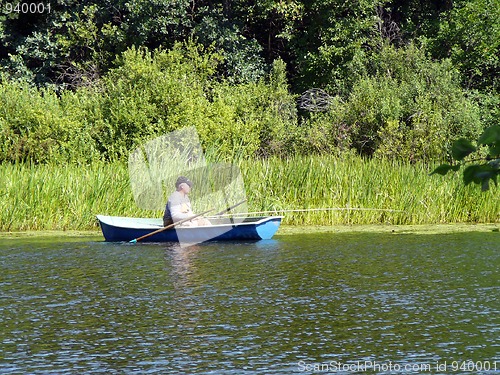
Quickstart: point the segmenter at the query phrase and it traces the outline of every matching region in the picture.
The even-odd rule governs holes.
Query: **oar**
[[[211,209],[204,212],[185,219],[179,221],[175,223],[168,225],[153,232],[147,234],[138,238],[129,241],[129,243],[137,243],[137,242],[149,237],[178,225],[196,218],[214,210],[215,209]]]
[[[240,205],[246,202],[248,200],[246,199],[232,206],[225,209],[224,210],[219,212],[220,213],[215,214],[215,216],[218,216],[230,211]]]

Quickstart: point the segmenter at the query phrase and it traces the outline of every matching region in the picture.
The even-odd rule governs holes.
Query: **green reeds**
[[[342,158],[331,156],[321,157],[296,157],[284,160],[280,159],[269,159],[258,163],[243,162],[241,166],[245,179],[250,206],[257,210],[336,207],[340,210],[321,212],[287,213],[285,222],[291,224],[422,224],[468,222],[498,222],[500,218],[500,202],[497,189],[484,194],[475,186],[464,187],[459,174],[445,178],[428,175],[433,166],[375,159],[365,159],[355,156]]]
[[[103,164],[98,163],[88,166],[64,165],[31,165],[19,164],[15,165],[7,164],[0,166],[0,231],[35,230],[80,230],[97,228],[95,214],[132,215],[145,215],[149,214],[136,208],[130,189],[127,166],[120,164]]]
[[[464,187],[459,174],[444,177],[428,175],[435,165],[416,164],[374,159],[367,160],[356,156],[337,157],[331,156],[298,156],[286,159],[274,158],[259,160],[242,160],[238,162],[244,178],[249,210],[255,211],[326,208],[336,207],[340,210],[285,213],[284,223],[297,225],[374,224],[423,224],[468,222],[475,223],[500,222],[500,203],[498,187],[483,193],[475,186]],[[96,163],[88,166],[64,165],[0,165],[0,231],[37,230],[81,230],[98,228],[94,214],[105,214],[121,216],[138,216],[161,217],[163,212],[141,210],[135,204],[130,187],[127,166],[120,163],[106,164]]]

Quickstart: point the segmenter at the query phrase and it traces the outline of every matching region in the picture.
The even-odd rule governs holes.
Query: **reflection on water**
[[[421,370],[406,373],[472,373],[462,370],[452,371],[452,364],[470,360],[490,369],[473,373],[500,373],[499,238],[497,232],[447,235],[333,234],[286,236],[268,241],[241,243],[212,243],[183,248],[176,244],[112,244],[84,239],[54,239],[4,240],[0,245],[0,373],[35,373],[178,374],[199,373],[236,374],[346,373],[396,373],[393,366],[421,366]],[[352,367],[332,367],[341,363]],[[362,367],[366,363],[380,367]]]

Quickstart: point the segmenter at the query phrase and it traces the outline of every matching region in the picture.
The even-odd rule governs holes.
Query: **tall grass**
[[[287,159],[273,158],[262,160],[240,160],[239,164],[244,178],[250,210],[254,211],[336,207],[345,209],[317,212],[286,213],[284,223],[297,225],[308,224],[329,225],[344,224],[422,224],[468,222],[479,223],[500,221],[500,201],[497,188],[483,194],[476,186],[463,187],[459,174],[445,178],[427,175],[434,167],[422,164],[412,165],[400,162],[373,159],[369,160],[354,156],[342,158],[332,156],[310,157],[298,156]],[[35,230],[81,230],[97,228],[95,214],[102,213],[112,215],[161,217],[162,212],[141,210],[135,205],[130,187],[126,165],[119,163],[108,164],[97,163],[87,166],[65,165],[42,165],[10,164],[0,165],[0,231]],[[359,208],[374,210],[355,210]]]
[[[500,202],[497,189],[484,194],[475,186],[464,187],[459,174],[446,178],[428,176],[433,166],[375,159],[369,160],[354,156],[343,158],[324,156],[322,157],[296,157],[284,160],[276,158],[254,163],[244,162],[241,166],[245,178],[250,205],[259,210],[301,208],[320,208],[335,207],[352,209],[321,212],[291,213],[286,214],[286,222],[290,224],[420,224],[470,222],[496,222],[500,220]],[[380,210],[397,210],[401,211],[382,211]]]
[[[121,164],[105,164],[98,163],[84,167],[73,165],[32,165],[20,164],[14,165],[8,164],[0,166],[0,231],[27,230],[76,230],[96,228],[95,214],[102,213],[107,213],[119,215],[141,215],[148,214],[136,208],[130,191],[127,168]]]

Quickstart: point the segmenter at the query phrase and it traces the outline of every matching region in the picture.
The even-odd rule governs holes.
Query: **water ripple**
[[[440,361],[498,361],[500,329],[498,234],[468,234],[443,236],[332,234],[292,236],[259,243],[215,243],[184,249],[172,244],[140,244],[133,246],[76,240],[26,240],[21,244],[12,241],[0,244],[0,320],[2,324],[0,369],[1,373],[116,374],[285,374],[314,372],[300,369],[299,362],[311,366],[336,362],[376,361],[382,363],[436,364]]]

